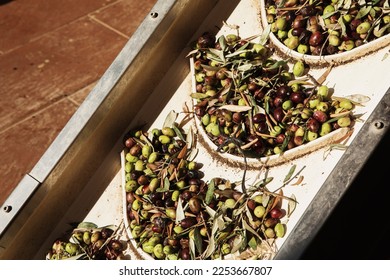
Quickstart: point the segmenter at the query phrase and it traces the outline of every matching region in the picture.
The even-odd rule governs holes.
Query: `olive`
[[[273,116],[276,121],[280,122],[282,121],[285,114],[284,115],[283,109],[282,107],[278,107],[274,109]]]
[[[300,11],[301,15],[305,17],[310,16],[312,16],[316,14],[316,10],[314,6],[312,5],[307,5],[303,7],[302,7]]]
[[[283,215],[283,211],[279,208],[276,207],[274,208],[270,211],[270,216],[275,219],[280,219]]]
[[[136,141],[131,137],[127,139],[126,138],[125,145],[128,149],[129,148],[133,147],[136,143]]]
[[[214,47],[215,45],[215,36],[208,32],[205,32],[198,38],[197,43],[198,44],[200,48],[207,48]]]
[[[187,246],[186,248],[182,248],[179,253],[179,258],[181,258],[183,260],[189,260],[191,258],[190,254],[189,249]]]
[[[309,45],[312,46],[317,47],[315,46],[320,46],[323,42],[325,38],[323,34],[319,31],[314,31],[311,35],[309,41]]]
[[[274,229],[276,236],[280,238],[284,237],[285,233],[285,225],[281,223],[279,223],[275,225]]]
[[[180,226],[185,229],[186,229],[190,227],[191,227],[197,223],[197,222],[196,218],[192,217],[187,217],[183,219],[180,222]]]
[[[275,141],[276,143],[280,144],[284,143],[284,141],[286,137],[286,135],[284,134],[280,134],[276,136]]]
[[[279,221],[280,220],[271,217],[269,218],[268,218],[264,221],[264,225],[267,227],[274,227]]]
[[[293,92],[292,94],[291,92],[290,99],[291,101],[296,104],[302,103],[304,100],[304,96],[302,92]]]
[[[323,123],[327,121],[328,120],[328,116],[324,111],[316,110],[315,112],[314,110],[312,117],[318,121],[318,122]]]
[[[306,125],[309,131],[313,132],[317,132],[319,130],[320,126],[320,124],[315,118],[311,117],[310,117],[307,122]]]
[[[197,214],[201,211],[201,202],[199,198],[194,196],[193,198],[192,196],[188,203],[190,209],[192,213]]]
[[[254,210],[254,215],[259,218],[262,218],[264,215],[266,211],[265,207],[261,205],[257,206],[256,206]]]
[[[292,28],[295,29],[300,28],[304,28],[306,24],[306,21],[304,17],[302,16],[304,15],[297,15],[293,21],[291,25]]]
[[[137,144],[137,145],[132,146],[130,149],[129,153],[133,156],[139,156],[141,154],[142,148],[141,146]]]
[[[247,205],[249,209],[253,211],[254,210],[256,206],[256,202],[252,199],[248,199],[247,201]]]

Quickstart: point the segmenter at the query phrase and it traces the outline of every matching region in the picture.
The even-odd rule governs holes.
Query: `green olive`
[[[157,259],[161,259],[165,258],[165,255],[163,251],[163,246],[162,244],[158,244],[156,245],[155,245],[153,249],[153,253]]]
[[[296,77],[300,77],[303,76],[303,75],[305,71],[305,65],[303,61],[300,60],[296,62],[293,67],[293,73]]]
[[[146,242],[142,244],[142,247],[143,251],[144,251],[149,254],[152,254],[153,253],[154,245],[153,245],[148,242]]]
[[[351,120],[349,116],[344,116],[346,117],[343,117],[337,120],[337,124],[341,127],[346,127],[350,126],[351,122]]]
[[[265,207],[261,205],[257,206],[256,206],[254,210],[254,215],[259,218],[262,218],[264,215],[266,211]]]
[[[78,245],[74,243],[69,242],[67,243],[66,243],[65,247],[65,251],[71,255],[75,255],[77,254],[79,250],[79,246]]]
[[[235,207],[236,203],[236,202],[233,198],[229,198],[225,200],[224,204],[226,208],[234,209],[233,208]]]
[[[280,238],[284,236],[285,234],[285,225],[281,224],[283,223],[279,223],[275,225],[274,229],[276,236]]]
[[[310,131],[307,132],[307,137],[308,141],[312,141],[318,138],[318,133]]]

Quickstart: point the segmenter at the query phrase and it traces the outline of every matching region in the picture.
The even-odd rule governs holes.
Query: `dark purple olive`
[[[127,139],[126,138],[125,145],[128,149],[129,148],[133,147],[136,143],[136,141],[131,137]]]
[[[279,219],[283,216],[283,212],[280,208],[277,207],[273,208],[270,212],[270,216],[275,219]]]
[[[317,132],[318,131],[320,127],[320,123],[315,119],[312,117],[310,117],[307,122],[306,125],[308,129],[309,130],[313,132]]]
[[[152,227],[152,231],[156,233],[162,233],[163,229],[164,228],[158,225],[153,225]]]
[[[275,97],[273,100],[273,103],[274,107],[281,107],[283,102],[284,102],[283,98],[281,97],[277,97],[279,96]]]
[[[357,27],[358,26],[363,22],[359,19],[356,19],[356,18],[352,20],[349,25],[352,31],[355,31]]]
[[[274,109],[273,115],[274,119],[278,122],[281,122],[283,119],[285,114],[284,113],[282,107],[278,107]]]
[[[304,94],[301,92],[293,92],[292,94],[291,92],[290,99],[291,101],[296,104],[301,103],[304,101]]]
[[[196,224],[197,222],[196,218],[194,217],[187,217],[183,219],[180,222],[181,227],[185,229],[186,229]]]
[[[261,133],[266,132],[268,128],[267,123],[265,122],[261,122],[257,124],[257,131]]]
[[[188,190],[184,190],[181,194],[181,198],[185,201],[189,201],[193,195],[193,193]]]
[[[218,81],[218,79],[214,76],[206,76],[204,79],[204,81],[205,85],[212,86],[216,85]]]
[[[195,197],[195,196],[191,198],[188,203],[190,209],[192,213],[197,214],[201,211],[201,202],[198,197]]]
[[[255,91],[254,96],[255,100],[260,101],[262,101],[264,99],[265,93],[263,90],[259,89]]]
[[[324,36],[320,31],[316,31],[312,33],[309,40],[309,45],[315,47],[321,45],[323,42],[325,37]]]
[[[185,248],[183,248],[180,250],[179,257],[180,258],[183,260],[188,260],[190,259],[190,255],[189,248],[187,247]]]
[[[308,30],[306,30],[302,31],[302,32],[298,38],[299,38],[299,42],[304,45],[308,45],[309,43],[309,42],[312,32]]]
[[[132,146],[129,151],[129,153],[133,156],[138,156],[140,155],[142,151],[142,147],[141,146],[137,144],[137,145]]]
[[[206,32],[202,34],[203,35],[199,37],[197,41],[199,47],[202,48],[210,48],[215,46],[215,42],[216,40],[215,36],[208,32]]]
[[[145,185],[149,184],[150,180],[149,179],[146,175],[143,174],[139,176],[137,180],[138,184],[141,185]]]
[[[318,122],[323,123],[327,121],[328,119],[328,115],[324,112],[319,110],[315,110],[312,116],[312,117],[318,121]]]
[[[294,36],[298,36],[298,37],[306,30],[302,27],[300,28],[293,28],[291,32],[291,34]]]
[[[149,196],[149,197],[152,202],[152,203],[156,203],[158,201],[162,199],[163,194],[160,192],[154,192],[156,193],[151,193]]]
[[[307,5],[303,7],[300,10],[301,15],[305,17],[310,16],[314,16],[316,13],[317,12],[314,6],[312,5]]]
[[[242,122],[243,117],[241,113],[239,112],[234,112],[232,116],[232,120],[233,122],[238,124]]]
[[[291,93],[291,87],[290,87],[286,85],[281,85],[283,86],[279,86],[276,91],[276,96],[279,97],[285,98],[286,97]]]
[[[301,15],[297,15],[293,21],[291,26],[293,29],[304,28],[306,25],[306,19]]]
[[[248,89],[249,91],[254,92],[257,90],[258,90],[259,87],[256,83],[252,82],[248,84]]]
[[[254,115],[253,118],[253,122],[256,123],[264,122],[266,121],[266,117],[265,114],[261,113],[258,113]]]
[[[275,141],[276,143],[281,144],[283,143],[286,137],[286,135],[284,134],[280,134],[276,136]]]

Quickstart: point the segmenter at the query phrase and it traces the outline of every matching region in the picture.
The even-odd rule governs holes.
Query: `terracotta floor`
[[[143,20],[150,12],[156,0],[36,0],[0,0],[0,161],[0,205],[4,202],[25,174],[31,170],[76,110]]]

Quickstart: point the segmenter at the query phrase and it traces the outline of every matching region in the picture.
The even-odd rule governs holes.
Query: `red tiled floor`
[[[2,56],[2,66],[0,70],[0,95],[4,97],[0,102],[1,115],[0,120],[0,131],[6,127],[49,105],[54,101],[68,95],[97,80],[105,71],[127,41],[125,38],[91,20],[87,16],[53,32],[48,33],[31,43]]]
[[[153,0],[142,1],[128,0],[81,0],[77,1],[67,0],[59,1],[33,0],[0,1],[0,86],[0,156],[1,160],[0,171],[0,203],[2,204],[19,182],[22,177],[29,172],[52,142],[126,43],[129,38],[157,1]]]
[[[72,102],[66,99],[63,99],[53,104],[44,110],[36,114],[32,115],[24,121],[12,127],[6,131],[0,134],[0,152],[1,160],[0,171],[2,188],[0,188],[0,201],[1,205],[5,199],[19,182],[25,174],[25,172],[30,170],[40,158],[43,153],[77,109],[77,106]]]
[[[0,33],[3,37],[0,41],[0,50],[6,52],[24,44],[28,43],[36,38],[82,17],[87,15],[87,14],[105,6],[118,1],[112,0],[82,0],[78,1],[66,0],[19,0],[12,1],[2,6],[0,10]]]

